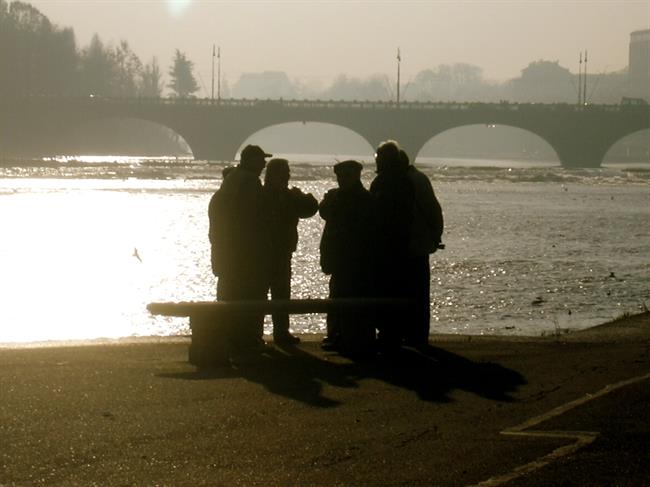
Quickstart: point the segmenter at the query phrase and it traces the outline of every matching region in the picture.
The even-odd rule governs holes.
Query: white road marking
[[[501,431],[502,435],[517,436],[573,439],[574,443],[560,447],[550,453],[531,462],[520,466],[505,474],[491,478],[477,484],[472,487],[491,487],[498,486],[536,470],[564,456],[568,455],[593,442],[600,433],[595,431],[551,431],[529,430],[543,422],[560,415],[568,411],[623,387],[645,380],[650,379],[650,373],[608,385],[595,393],[586,395],[580,398],[555,408],[541,415],[534,417],[519,425]]]

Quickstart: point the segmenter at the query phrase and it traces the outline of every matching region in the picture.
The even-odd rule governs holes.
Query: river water
[[[183,335],[189,332],[187,319],[149,316],[145,304],[153,301],[208,300],[215,298],[215,278],[211,275],[207,231],[207,207],[211,194],[219,185],[224,164],[184,160],[149,160],[141,158],[83,158],[79,161],[0,162],[0,299],[0,343],[13,344],[40,341],[62,341],[125,337]],[[431,179],[446,216],[445,249],[432,256],[432,333],[540,335],[584,328],[650,306],[650,163],[611,166],[599,169],[565,170],[552,164],[517,161],[462,161],[431,159],[417,162]],[[327,280],[318,267],[318,244],[324,222],[317,216],[299,223],[300,244],[294,256],[293,297],[327,297]],[[292,166],[292,183],[320,198],[335,185],[331,160],[312,157],[310,161]],[[292,316],[292,330],[307,333],[324,332],[325,322],[323,315]],[[363,180],[367,186],[373,177],[372,165],[367,162]]]

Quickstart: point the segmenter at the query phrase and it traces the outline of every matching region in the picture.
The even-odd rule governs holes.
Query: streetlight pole
[[[578,106],[582,106],[582,51],[580,51],[579,65],[578,82]]]
[[[220,102],[221,98],[221,63],[220,46],[219,46],[217,51],[218,65],[218,99]]]
[[[397,100],[397,105],[399,108],[400,102],[400,72],[401,56],[400,49],[398,46],[397,53],[397,90],[396,88],[397,97],[396,102]]]
[[[583,91],[583,105],[587,105],[587,60],[588,62],[587,55],[587,50],[585,50],[584,63],[584,69],[583,84],[584,82]]]
[[[215,49],[215,44],[213,44],[212,63],[212,72],[211,91],[211,100],[214,100],[214,69]]]

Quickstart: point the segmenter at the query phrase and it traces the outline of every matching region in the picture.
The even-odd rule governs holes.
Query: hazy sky
[[[144,63],[155,55],[166,74],[175,48],[185,52],[194,63],[206,96],[210,86],[213,42],[221,47],[223,75],[232,85],[243,72],[278,70],[287,72],[291,78],[326,85],[341,72],[357,78],[379,73],[395,79],[397,46],[402,50],[402,79],[405,83],[421,70],[445,63],[464,62],[481,66],[487,79],[504,80],[515,77],[531,60],[553,60],[577,73],[579,51],[589,50],[589,72],[617,71],[627,65],[630,31],[650,28],[650,0],[505,0],[353,1],[267,0],[245,1],[189,0],[27,0],[57,24],[74,28],[78,45],[86,46],[95,32],[107,43],[126,39]]]

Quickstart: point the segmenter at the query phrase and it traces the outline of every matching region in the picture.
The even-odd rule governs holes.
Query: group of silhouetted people
[[[443,228],[442,211],[428,177],[411,165],[408,156],[394,140],[379,144],[375,156],[377,174],[368,190],[361,182],[362,164],[353,160],[339,162],[334,167],[338,187],[327,192],[319,205],[315,197],[289,185],[290,169],[287,159],[273,159],[258,146],[249,145],[242,149],[239,166],[225,169],[223,182],[210,201],[209,210],[212,271],[218,277],[217,300],[265,300],[270,290],[272,299],[290,299],[291,262],[298,240],[297,226],[299,219],[311,217],[318,211],[325,223],[320,245],[320,267],[330,277],[329,292],[331,299],[354,298],[397,300],[410,303],[407,308],[387,308],[378,313],[363,307],[331,311],[327,317],[327,335],[321,346],[351,356],[367,356],[378,352],[389,354],[404,344],[421,348],[428,344],[430,313],[430,272],[429,255],[440,247]],[[263,313],[233,315],[229,333],[232,344],[242,350],[263,346]],[[299,339],[289,333],[289,313],[277,312],[272,315],[274,342],[283,345],[297,344]],[[259,177],[266,166],[263,186]]]

